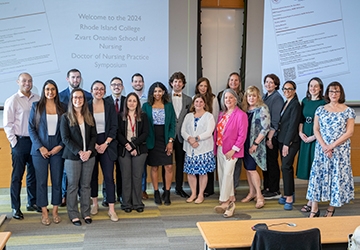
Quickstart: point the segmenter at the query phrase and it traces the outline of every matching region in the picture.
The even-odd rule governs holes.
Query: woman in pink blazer
[[[217,156],[217,160],[219,183],[220,195],[219,199],[220,205],[215,207],[215,211],[218,213],[223,213],[223,217],[232,217],[235,209],[235,200],[233,180],[233,175],[236,162],[238,158],[242,158],[244,155],[244,144],[246,139],[248,123],[247,114],[240,109],[240,100],[236,92],[231,89],[226,89],[223,94],[221,100],[222,111],[219,115],[218,122],[214,134],[215,147],[214,151]]]

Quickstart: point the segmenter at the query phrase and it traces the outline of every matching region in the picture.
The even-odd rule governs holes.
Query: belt
[[[16,135],[16,138],[19,139],[30,139],[30,136],[24,136]]]

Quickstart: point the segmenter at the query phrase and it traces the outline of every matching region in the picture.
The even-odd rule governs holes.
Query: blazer
[[[124,96],[120,96],[120,108],[119,113],[122,113],[124,109],[125,101],[126,97]],[[114,110],[116,110],[115,107],[115,100],[112,95],[110,95],[104,98],[104,99],[109,102],[114,106]]]
[[[181,135],[181,130],[182,124],[187,113],[188,113],[192,103],[192,98],[183,93],[181,94],[182,100],[182,107],[178,119],[175,114],[176,122],[176,129],[175,134],[178,139],[181,142],[179,143],[183,143],[183,138]],[[171,93],[169,94],[170,100],[172,103],[172,97],[174,96]]]
[[[232,113],[226,125],[224,131],[222,139],[222,150],[225,155],[230,149],[239,148],[240,150],[235,152],[233,156],[235,158],[240,158],[244,157],[244,144],[246,139],[248,126],[248,118],[245,112],[243,112],[240,108],[236,107]],[[214,154],[217,155],[217,147],[216,143],[217,139],[217,128],[214,131]],[[223,116],[224,112],[220,112],[219,116],[218,121],[220,121],[222,116]]]
[[[175,133],[176,115],[172,104],[170,103],[166,103],[165,105],[164,103],[165,115],[165,123],[164,127],[165,143],[167,143],[170,138],[175,138]],[[155,133],[153,121],[152,110],[152,106],[147,102],[143,104],[142,108],[143,112],[145,112],[147,116],[149,124],[149,133],[146,142],[148,149],[153,149],[155,145]],[[166,147],[166,145],[163,146]]]
[[[83,139],[81,135],[81,131],[79,125],[71,126],[65,112],[61,118],[60,128],[61,136],[63,142],[65,146],[62,157],[65,159],[76,160],[80,160],[80,156],[78,155],[78,151],[83,150]],[[85,138],[86,150],[91,150],[91,157],[95,156],[97,153],[95,149],[95,145],[97,137],[96,126],[91,126],[85,123]]]
[[[113,161],[116,161],[118,156],[117,147],[118,142],[117,142],[116,138],[118,126],[117,114],[114,107],[113,103],[110,102],[103,99],[104,103],[105,121],[105,138],[109,137],[113,139],[106,150],[108,151],[110,159]],[[93,99],[88,102],[89,111],[93,114]]]
[[[148,151],[146,144],[146,140],[148,136],[149,130],[149,124],[147,116],[144,112],[141,115],[141,121],[136,121],[136,139],[132,141],[128,141],[127,139],[128,119],[123,119],[122,115],[118,115],[119,119],[118,121],[119,127],[117,135],[117,138],[119,142],[118,151],[118,155],[122,157],[124,157],[127,150],[124,145],[128,143],[131,145],[132,149],[137,151],[138,155],[145,153],[149,152]]]
[[[289,146],[294,142],[299,142],[298,128],[301,116],[301,108],[297,95],[295,95],[290,101],[288,105],[284,111],[283,110],[286,105],[288,101],[286,101],[282,109],[277,136],[279,142],[287,146]]]
[[[71,91],[70,91],[69,87],[65,89],[59,93],[59,95],[60,101],[66,105],[66,110],[67,108],[67,107],[69,100]],[[87,101],[91,100],[93,98],[91,94],[88,92],[82,89],[84,91],[86,100]]]
[[[37,128],[36,125],[36,107],[38,103],[39,102],[34,102],[32,105],[30,113],[28,131],[29,129],[29,133],[32,143],[31,151],[31,155],[37,155],[41,156],[39,149],[43,146],[49,150],[53,149],[50,147],[49,143],[49,139],[47,121],[46,111],[44,108],[44,111],[40,114],[40,118],[39,123]],[[61,147],[62,146],[64,149],[64,145],[61,139],[60,128],[60,126],[61,116],[58,116],[58,121],[57,123],[55,137]],[[65,111],[65,104],[61,103],[64,109]],[[62,149],[61,151],[58,153],[62,153]]]

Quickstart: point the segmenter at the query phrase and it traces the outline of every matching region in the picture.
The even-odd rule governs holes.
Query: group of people
[[[61,223],[58,207],[66,204],[69,218],[75,226],[82,225],[81,218],[88,224],[92,223],[91,215],[98,214],[98,178],[100,165],[104,177],[103,188],[103,206],[108,207],[108,214],[111,221],[118,221],[114,203],[119,200],[122,209],[129,214],[133,209],[140,213],[144,211],[143,199],[149,198],[146,192],[147,165],[149,166],[156,204],[171,205],[170,192],[173,175],[173,153],[175,157],[175,193],[186,199],[187,203],[201,204],[207,196],[214,194],[214,170],[218,173],[220,196],[215,211],[226,217],[233,216],[235,209],[235,193],[243,163],[249,186],[249,193],[241,202],[255,201],[255,207],[259,209],[265,206],[265,200],[276,198],[285,210],[292,210],[295,199],[294,170],[293,164],[295,156],[300,149],[296,175],[302,179],[309,179],[307,197],[309,201],[300,211],[310,212],[309,218],[319,216],[318,202],[331,201],[324,216],[332,216],[337,208],[355,198],[350,159],[350,138],[353,132],[355,115],[354,110],[345,105],[345,93],[340,83],[334,82],[329,84],[323,97],[323,83],[317,76],[309,81],[306,96],[300,104],[297,96],[295,81],[286,81],[282,86],[285,102],[279,92],[280,80],[275,74],[269,74],[264,77],[264,86],[266,93],[262,96],[258,87],[250,86],[243,92],[239,73],[234,72],[230,74],[226,88],[215,97],[208,78],[200,78],[196,84],[194,97],[182,93],[187,81],[183,73],[175,72],[169,79],[170,93],[164,83],[156,82],[149,87],[148,96],[144,91],[144,78],[140,73],[133,74],[132,81],[133,92],[122,97],[123,80],[115,76],[110,82],[111,95],[106,97],[106,84],[99,80],[93,81],[90,94],[80,88],[81,72],[73,68],[67,75],[68,87],[60,93],[54,80],[45,81],[40,97],[32,92],[32,76],[26,72],[18,76],[19,91],[6,100],[4,108],[4,129],[11,145],[13,170],[11,184],[11,203],[15,220],[24,218],[20,208],[20,194],[22,177],[27,166],[28,210],[42,212],[41,224],[50,225],[47,184],[49,166],[52,186],[51,198],[53,223]],[[185,172],[191,191],[190,196],[182,189]],[[162,165],[163,192],[161,196],[159,188],[159,169]],[[263,172],[264,181],[262,190],[257,165]],[[284,194],[280,192],[280,168],[283,176]],[[281,168],[278,162],[279,152],[281,157]],[[114,163],[117,172],[114,177]],[[77,207],[80,199],[80,213]]]

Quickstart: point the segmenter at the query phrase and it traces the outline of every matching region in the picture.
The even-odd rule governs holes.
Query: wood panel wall
[[[11,162],[11,154],[10,145],[6,137],[4,130],[0,128],[0,161],[1,165],[0,184],[0,188],[6,188],[10,187],[10,183],[12,167]],[[360,176],[360,124],[355,124],[355,129],[354,134],[351,139],[351,160],[353,172],[353,176]],[[246,179],[246,171],[243,170],[241,174],[241,179]],[[151,183],[150,172],[149,166],[147,170],[148,172],[148,176],[147,181]],[[102,176],[100,170],[99,178],[99,182],[102,183]],[[24,174],[23,182],[23,186],[25,186],[25,176]],[[159,174],[159,181],[161,181],[161,174]],[[295,167],[297,161],[295,159]],[[186,181],[186,178],[183,180]],[[173,172],[175,173],[175,169]]]
[[[244,1],[242,0],[201,0],[201,7],[204,8],[238,8],[243,9],[244,7]]]

